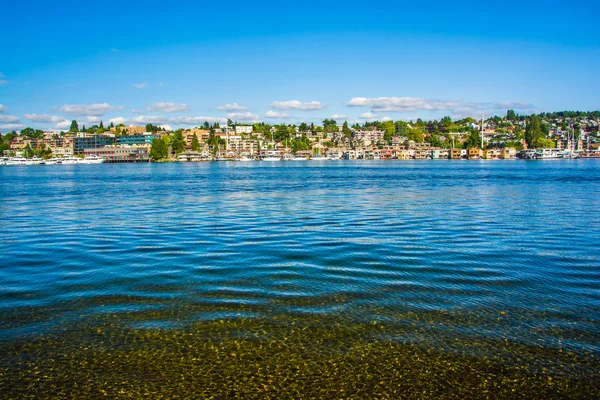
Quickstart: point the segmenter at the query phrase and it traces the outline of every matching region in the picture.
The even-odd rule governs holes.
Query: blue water
[[[240,318],[269,318],[279,315],[336,315],[353,320],[391,322],[408,326],[405,339],[413,341],[475,336],[596,352],[600,351],[600,161],[593,160],[489,162],[467,161],[216,163],[0,167],[0,340],[6,341],[60,331],[65,324],[92,323],[108,316],[127,326],[142,329],[178,329],[201,320]],[[436,317],[410,320],[409,315]]]

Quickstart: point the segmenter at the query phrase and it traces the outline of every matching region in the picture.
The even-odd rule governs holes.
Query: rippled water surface
[[[391,324],[403,328],[391,337],[412,343],[431,342],[440,347],[451,347],[450,340],[482,337],[550,348],[599,353],[600,345],[600,162],[592,160],[516,162],[346,162],[214,163],[12,167],[0,168],[0,341],[8,342],[60,333],[67,326],[100,324],[108,318],[123,329],[178,330],[202,321],[269,320],[283,316],[320,318],[328,315],[355,322]]]

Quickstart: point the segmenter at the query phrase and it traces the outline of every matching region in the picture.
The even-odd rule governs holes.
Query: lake
[[[0,355],[0,394],[18,397],[142,397],[347,397],[496,397],[519,391],[524,397],[587,397],[600,388],[600,160],[562,160],[556,161],[384,161],[232,162],[0,167]]]

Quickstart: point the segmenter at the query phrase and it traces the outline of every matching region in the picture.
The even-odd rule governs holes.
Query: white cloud
[[[3,130],[20,130],[25,128],[25,125],[21,124],[2,124],[4,125],[0,125],[0,129]]]
[[[133,117],[130,121],[131,123],[142,124],[148,124],[148,123],[160,125],[167,123],[167,119],[165,117],[161,116],[152,116],[138,115],[140,116]]]
[[[527,102],[508,102],[502,103],[480,102],[469,102],[462,100],[437,100],[409,97],[381,97],[373,98],[357,97],[352,99],[346,104],[351,107],[368,107],[374,112],[407,112],[430,111],[446,111],[456,118],[483,114],[490,115],[496,114],[500,111],[505,111],[506,109],[525,110],[532,111],[535,107]]]
[[[220,117],[198,116],[193,117],[191,116],[182,116],[180,117],[176,117],[169,119],[169,123],[170,122],[177,125],[197,125],[195,126],[201,125],[206,121],[210,123],[214,123],[217,122],[222,123],[226,123],[228,119]]]
[[[115,117],[117,118],[113,118],[109,119],[108,124],[113,123],[114,125],[125,124],[127,120],[123,117]]]
[[[270,110],[265,113],[265,117],[267,118],[271,118],[286,119],[292,118],[293,117],[286,113],[281,113],[274,111]]]
[[[493,106],[497,110],[509,109],[522,110],[530,110],[534,108],[534,106],[528,103],[524,102],[507,102],[503,103],[498,103]]]
[[[133,109],[132,112],[134,114],[143,114],[144,112],[143,110]]]
[[[65,119],[60,122],[58,122],[55,126],[55,128],[61,130],[65,130],[70,129],[70,128],[72,121],[70,121],[66,119]]]
[[[218,110],[227,111],[243,111],[248,110],[248,108],[244,106],[240,105],[236,103],[230,103],[232,104],[227,104],[217,107]]]
[[[407,97],[385,97],[371,98],[357,97],[352,99],[346,104],[351,107],[370,107],[372,111],[403,112],[407,112],[419,110],[450,110],[460,105],[460,101],[451,101],[431,100],[419,98]]]
[[[8,81],[6,80],[0,80],[0,86],[8,84]]]
[[[388,116],[384,116],[381,120],[383,121],[381,122],[391,121],[393,121],[391,120],[393,119]]]
[[[364,119],[373,119],[377,117],[377,116],[371,113],[371,112],[367,112],[360,115],[359,118]]]
[[[59,109],[65,113],[73,115],[87,115],[100,116],[110,112],[118,110],[123,109],[123,106],[113,106],[107,103],[99,103],[101,104],[78,105],[64,105]]]
[[[14,123],[19,121],[21,119],[17,116],[7,115],[0,115],[0,122],[5,123]]]
[[[248,122],[260,122],[260,120],[259,116],[251,112],[235,113],[236,112],[227,114],[227,118],[235,121]]]
[[[33,113],[35,114],[24,114],[25,118],[31,121],[38,122],[51,123],[55,123],[59,122],[63,120],[63,118],[59,116],[48,115],[44,114],[37,114]]]
[[[344,119],[344,120],[348,118],[346,115],[338,114],[334,114],[329,117],[331,119],[338,120],[340,120]]]
[[[281,110],[300,110],[304,111],[321,110],[327,106],[317,101],[305,102],[301,102],[297,100],[291,100],[289,101],[276,101],[271,104],[273,108]]]
[[[86,117],[89,124],[99,124],[101,122],[101,118],[100,118],[96,116],[88,116]]]
[[[157,111],[170,112],[168,113],[175,112],[186,112],[190,110],[186,104],[177,104],[170,102],[158,102],[146,108],[149,111]]]
[[[1,104],[0,105],[0,112],[5,112],[7,110],[6,106],[5,106]]]
[[[142,82],[144,83],[138,83],[131,85],[131,88],[139,89],[143,89],[147,87],[148,83],[146,82]]]

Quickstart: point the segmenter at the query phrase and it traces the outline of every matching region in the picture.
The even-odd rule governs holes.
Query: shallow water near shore
[[[340,161],[44,166],[0,167],[0,353],[0,393],[6,397],[187,397],[392,397],[484,398],[489,397],[591,397],[600,386],[600,162],[596,160],[516,161]]]

